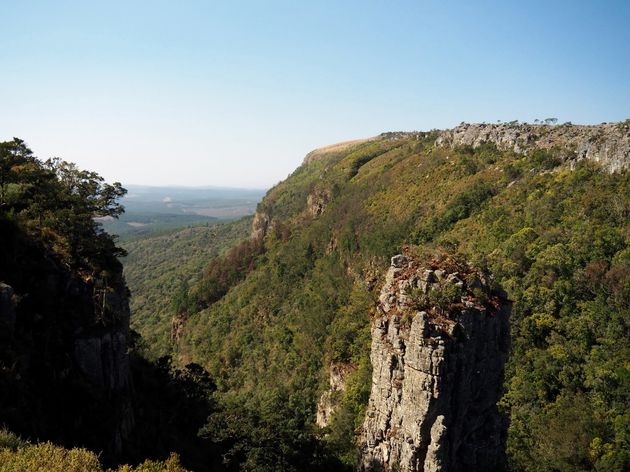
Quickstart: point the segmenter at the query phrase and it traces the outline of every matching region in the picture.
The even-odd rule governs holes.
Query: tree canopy
[[[113,238],[102,231],[100,224],[95,218],[104,217],[117,218],[125,209],[118,201],[127,192],[118,181],[112,184],[105,183],[103,178],[95,172],[81,170],[74,164],[55,158],[42,161],[36,157],[23,140],[15,138],[13,140],[0,143],[0,218],[12,221],[37,238],[69,265],[95,269],[103,254],[118,256],[123,252],[115,247]]]

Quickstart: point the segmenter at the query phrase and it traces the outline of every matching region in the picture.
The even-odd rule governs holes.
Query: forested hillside
[[[448,253],[490,271],[513,303],[511,322],[512,347],[500,407],[509,418],[508,455],[512,470],[625,470],[630,464],[629,448],[630,282],[630,177],[626,170],[629,123],[597,127],[501,125],[490,129],[488,137],[465,146],[467,127],[452,133],[389,133],[367,141],[314,152],[287,180],[270,190],[258,208],[252,240],[211,263],[176,306],[188,319],[177,347],[179,360],[200,362],[216,382],[218,411],[211,416],[204,433],[227,448],[226,464],[257,470],[294,470],[333,466],[352,469],[357,458],[356,445],[370,389],[370,314],[391,256],[404,250],[423,261]],[[346,366],[345,390],[335,392],[333,418],[322,431],[314,424],[317,402],[327,389],[330,366]],[[603,141],[620,166],[614,174],[603,150]]]
[[[252,218],[245,217],[236,221],[202,225],[124,241],[120,244],[127,252],[127,256],[122,259],[126,281],[131,291],[130,307],[132,312],[131,327],[142,335],[142,349],[152,358],[169,354],[172,346],[171,337],[173,310],[172,306],[177,294],[195,283],[208,261],[218,256],[235,244],[249,236]]]

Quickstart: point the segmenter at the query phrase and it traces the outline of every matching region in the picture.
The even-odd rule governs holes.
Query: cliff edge
[[[606,123],[598,125],[543,125],[523,123],[483,124],[470,124],[464,123],[452,129],[441,132],[436,141],[437,146],[468,146],[477,147],[485,143],[493,143],[501,150],[509,150],[523,155],[533,148],[544,149],[559,148],[566,151],[567,159],[574,161],[585,159],[597,162],[608,172],[617,172],[630,168],[630,122]]]
[[[120,264],[112,260],[109,277],[96,279],[81,271],[71,269],[57,260],[55,256],[11,224],[1,222],[2,263],[0,268],[0,334],[2,341],[0,348],[0,365],[4,367],[0,375],[0,422],[25,437],[49,440],[62,444],[83,446],[102,451],[106,458],[120,455],[125,440],[133,429],[132,388],[128,351],[129,337],[129,317],[128,294]]]

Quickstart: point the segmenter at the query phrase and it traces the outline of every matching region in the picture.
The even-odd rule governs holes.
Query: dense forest
[[[237,220],[218,224],[209,223],[121,241],[120,245],[127,253],[123,260],[125,278],[131,292],[130,308],[132,312],[131,327],[142,335],[138,346],[148,358],[154,359],[171,353],[172,348],[171,337],[177,334],[177,319],[173,319],[175,311],[173,304],[178,303],[179,295],[186,292],[198,280],[209,261],[221,255],[237,243],[248,238],[251,225],[251,216]]]
[[[404,252],[423,262],[446,256],[467,261],[492,275],[512,303],[511,350],[499,408],[509,421],[507,452],[509,469],[526,471],[593,470],[622,471],[630,468],[630,247],[630,177],[627,171],[607,172],[596,161],[577,159],[573,149],[557,145],[518,153],[489,143],[473,146],[438,145],[440,132],[388,133],[373,139],[313,152],[296,171],[266,194],[254,218],[252,237],[244,238],[249,219],[205,228],[189,228],[150,239],[129,242],[126,273],[134,285],[132,323],[146,339],[131,335],[131,369],[135,384],[136,424],[121,458],[106,465],[118,466],[125,458],[137,465],[149,457],[145,470],[178,470],[179,462],[193,470],[355,470],[358,458],[357,447],[371,386],[370,320],[391,256]],[[100,284],[121,269],[116,257],[124,255],[111,237],[101,231],[92,217],[121,212],[116,200],[125,190],[59,161],[41,162],[34,158],[21,140],[3,144],[1,173],[3,237],[18,232],[56,261]],[[4,431],[0,456],[21,465],[49,453],[52,461],[87,461],[86,470],[100,470],[90,451],[75,452],[35,442],[45,438],[64,446],[83,446],[98,452],[94,445],[58,436],[36,437],[2,411],[0,422],[32,443]],[[328,390],[331,366],[342,366],[348,374],[344,390],[335,392],[333,417],[322,429],[315,424],[317,404]],[[10,384],[14,351],[4,350],[2,360],[3,387]],[[9,269],[0,271],[0,281],[16,286]],[[619,123],[615,131],[628,136],[630,124]],[[171,461],[152,466],[152,459]]]

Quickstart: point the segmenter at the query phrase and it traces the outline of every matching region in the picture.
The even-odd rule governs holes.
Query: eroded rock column
[[[491,280],[487,275],[464,264],[447,259],[432,262],[428,267],[420,267],[416,261],[404,256],[395,256],[387,275],[372,328],[371,360],[373,367],[372,389],[363,429],[359,470],[444,471],[471,471],[494,470],[502,465],[506,424],[496,406],[501,394],[504,366],[509,346],[508,316],[509,304],[501,294],[491,288]]]

